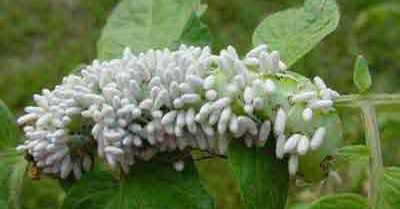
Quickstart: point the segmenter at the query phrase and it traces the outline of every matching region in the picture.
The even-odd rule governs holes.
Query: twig
[[[209,159],[213,159],[217,157],[219,158],[226,159],[227,159],[227,156],[221,155],[212,155],[208,156],[204,156],[199,158],[194,159],[194,161],[200,161]]]
[[[367,103],[373,106],[384,105],[389,105],[400,104],[400,94],[372,94],[368,95],[343,95],[339,97],[335,100],[335,105],[338,107],[350,107],[354,108],[361,107],[362,104]]]

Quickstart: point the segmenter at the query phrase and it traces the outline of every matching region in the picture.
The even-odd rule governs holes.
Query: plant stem
[[[384,170],[382,156],[381,151],[379,131],[376,117],[376,113],[375,108],[372,104],[368,103],[362,103],[361,106],[362,113],[364,121],[365,137],[367,146],[368,146],[370,151],[369,174],[369,201],[372,209],[381,209],[383,205],[382,204],[382,200],[381,193],[379,187]]]
[[[367,95],[343,95],[339,97],[335,100],[335,105],[341,107],[360,107],[361,105],[362,104],[367,103],[371,105],[385,105],[400,104],[400,94],[371,94]]]

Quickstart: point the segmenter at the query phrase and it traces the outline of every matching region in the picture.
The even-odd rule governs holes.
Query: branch
[[[343,95],[339,97],[335,100],[335,105],[338,107],[353,107],[351,108],[361,107],[363,103],[367,103],[373,106],[382,105],[389,105],[400,104],[400,94],[371,94],[367,95]]]

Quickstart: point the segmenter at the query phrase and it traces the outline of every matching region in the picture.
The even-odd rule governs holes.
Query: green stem
[[[383,205],[381,203],[382,199],[381,194],[379,187],[384,170],[382,156],[381,151],[379,131],[376,117],[376,113],[375,108],[373,104],[367,103],[363,103],[361,106],[362,113],[364,121],[365,137],[367,146],[369,147],[370,153],[369,178],[369,198],[370,204],[372,209],[381,209]]]
[[[343,95],[339,97],[335,100],[335,105],[341,107],[360,107],[361,105],[362,104],[367,103],[373,105],[387,105],[400,104],[400,94],[371,94],[367,95]]]

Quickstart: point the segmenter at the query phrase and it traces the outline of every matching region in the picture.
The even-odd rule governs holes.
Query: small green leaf
[[[253,45],[268,44],[271,49],[279,51],[283,60],[288,66],[292,66],[297,61],[310,51],[329,34],[336,30],[339,22],[340,16],[337,4],[334,0],[306,0],[303,8],[293,8],[280,12],[278,12],[264,19],[256,29],[253,35]]]
[[[130,47],[133,52],[141,52],[153,48],[161,48],[170,46],[174,42],[178,41],[187,23],[191,17],[192,13],[197,11],[200,4],[200,0],[122,0],[113,11],[106,24],[97,45],[98,51],[98,58],[103,59],[109,59],[121,56],[125,47]]]
[[[400,208],[400,167],[388,167],[390,168],[386,168],[381,186],[381,190],[384,204],[384,209],[396,209]]]
[[[268,144],[263,148],[248,148],[242,143],[235,139],[231,142],[229,149],[228,157],[230,168],[235,178],[239,185],[242,199],[244,204],[247,209],[284,209],[286,204],[288,192],[289,181],[289,177],[287,164],[287,160],[280,160],[275,157],[274,139],[270,138]]]
[[[323,197],[319,199],[312,203],[310,207],[307,209],[367,209],[369,208],[367,199],[357,194],[338,194],[336,195],[332,195]]]
[[[84,176],[81,180],[77,182],[68,190],[67,195],[62,208],[67,209],[83,208],[98,209],[140,209],[144,208],[149,209],[214,209],[214,201],[205,191],[199,181],[193,162],[188,160],[185,164],[185,169],[181,172],[175,171],[170,163],[153,161],[151,162],[137,162],[132,168],[129,175],[119,181],[114,178],[111,173],[103,168],[98,168]]]
[[[360,54],[357,58],[354,69],[353,81],[359,91],[359,92],[363,93],[369,90],[372,84],[371,76],[369,70],[368,64],[366,59],[362,56]]]

